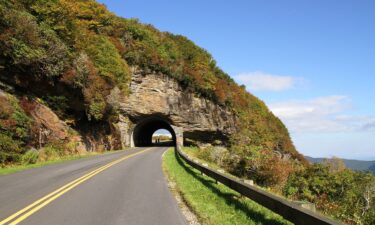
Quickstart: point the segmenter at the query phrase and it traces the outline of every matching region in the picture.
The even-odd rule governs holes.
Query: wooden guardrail
[[[280,215],[287,220],[297,225],[342,225],[342,223],[338,222],[319,214],[306,209],[294,203],[275,195],[265,191],[257,187],[246,184],[239,180],[237,180],[226,175],[211,169],[192,160],[186,154],[182,152],[179,146],[177,146],[176,149],[179,156],[187,163],[191,166],[208,176],[247,197],[261,205]]]

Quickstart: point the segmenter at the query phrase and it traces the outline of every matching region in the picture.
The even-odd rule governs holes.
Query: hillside
[[[146,73],[163,74],[179,82],[185,89],[193,91],[196,95],[210,100],[231,110],[238,118],[237,131],[226,144],[231,147],[233,153],[242,158],[255,149],[279,152],[304,161],[303,157],[297,152],[289,136],[288,130],[280,120],[272,114],[263,102],[246,91],[244,87],[238,85],[224,72],[218,67],[210,54],[183,36],[159,31],[151,25],[145,25],[133,19],[120,18],[108,11],[105,6],[94,1],[52,0],[48,1],[0,0],[0,88],[12,95],[1,99],[8,104],[7,110],[2,105],[1,128],[1,138],[8,144],[0,149],[2,154],[23,154],[28,148],[45,146],[50,141],[37,145],[35,119],[31,115],[31,108],[37,104],[42,104],[52,109],[54,113],[68,125],[71,130],[85,137],[95,144],[98,138],[116,140],[113,125],[118,119],[119,113],[116,108],[116,104],[119,100],[113,99],[114,93],[124,99],[129,93],[129,86],[132,75],[131,68],[139,68]],[[119,148],[117,143],[106,144],[102,142],[103,148],[108,149]],[[22,130],[22,134],[6,125],[13,124]],[[23,116],[21,122],[14,118],[15,113]],[[58,143],[64,146],[71,141],[68,137],[64,143]]]
[[[342,159],[346,166],[351,169],[361,171],[372,171],[375,175],[375,161],[354,160],[349,159]],[[305,156],[306,159],[311,162],[315,163],[319,163],[323,162],[326,158],[315,158],[307,156]]]
[[[121,18],[108,11],[106,7],[93,0],[0,0],[0,167],[9,167],[47,161],[70,155],[77,155],[88,151],[97,152],[122,149],[134,146],[143,147],[150,143],[153,133],[158,129],[168,129],[176,143],[190,143],[198,158],[214,164],[228,172],[243,179],[252,179],[256,184],[293,200],[313,202],[321,212],[350,224],[374,224],[375,210],[372,200],[375,178],[372,174],[317,164],[311,165],[295,148],[285,125],[267,107],[265,103],[234,82],[232,78],[217,66],[215,60],[208,52],[182,36],[160,31],[151,25],[143,24],[137,20]]]

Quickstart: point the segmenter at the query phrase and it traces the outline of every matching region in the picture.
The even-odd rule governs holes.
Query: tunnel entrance
[[[156,117],[149,117],[145,119],[138,123],[134,129],[132,137],[133,138],[134,146],[139,147],[150,146],[161,145],[159,144],[174,146],[176,145],[176,134],[174,130],[168,121],[162,118]],[[172,141],[163,143],[154,143],[153,140],[153,135],[157,130],[161,130],[162,129],[166,130],[170,133]]]

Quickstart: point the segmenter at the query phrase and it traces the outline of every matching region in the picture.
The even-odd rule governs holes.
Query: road
[[[186,224],[184,217],[181,213],[175,199],[169,189],[161,167],[161,157],[167,147],[155,147],[151,148],[134,148],[129,150],[52,165],[20,172],[0,177],[0,224],[55,225],[124,225],[178,225]]]

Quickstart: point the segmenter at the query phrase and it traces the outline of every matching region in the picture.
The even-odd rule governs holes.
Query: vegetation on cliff
[[[315,164],[305,169],[293,174],[289,179],[283,189],[283,194],[291,199],[311,202],[315,203],[318,210],[339,219],[348,224],[375,224],[375,207],[374,203],[375,195],[375,176],[370,172],[354,171],[345,167],[344,163],[338,159],[332,159],[320,164]]]
[[[0,163],[3,164],[7,162],[17,161],[21,161],[21,156],[24,150],[22,149],[31,138],[31,132],[32,124],[31,118],[28,117],[20,106],[18,101],[15,97],[11,96],[4,95],[0,95],[0,125],[1,123],[0,132]]]
[[[129,85],[131,78],[131,67],[138,67],[147,73],[151,72],[165,74],[177,80],[182,87],[232,110],[237,117],[238,130],[230,139],[229,150],[223,153],[225,157],[215,157],[214,161],[221,163],[233,174],[243,177],[250,177],[262,185],[274,188],[293,198],[317,202],[327,200],[323,207],[336,207],[335,217],[347,219],[351,224],[357,222],[354,217],[349,218],[338,215],[355,215],[359,217],[373,218],[373,206],[362,211],[363,215],[350,211],[354,208],[341,209],[340,205],[349,206],[364,191],[363,186],[345,186],[347,182],[372,182],[372,178],[367,181],[367,175],[359,175],[353,172],[327,173],[327,167],[303,167],[306,161],[296,150],[283,123],[269,111],[265,104],[236,83],[223,71],[218,67],[210,54],[183,36],[160,31],[150,25],[145,25],[134,19],[119,18],[107,10],[105,6],[92,0],[0,0],[0,89],[9,90],[14,95],[0,94],[0,164],[4,165],[14,162],[34,162],[36,158],[34,151],[26,151],[33,147],[42,148],[37,157],[47,158],[76,152],[75,142],[67,139],[59,142],[40,143],[39,138],[40,127],[36,127],[30,113],[36,101],[40,101],[48,106],[75,129],[87,129],[91,125],[110,124],[101,130],[111,129],[111,125],[118,117],[116,105],[122,96],[129,94]],[[353,192],[337,192],[339,187],[346,191],[353,187]],[[215,151],[199,153],[214,155]]]
[[[292,144],[287,130],[280,120],[269,111],[265,104],[236,83],[218,67],[210,54],[183,36],[159,31],[150,25],[141,24],[137,20],[120,18],[109,12],[104,6],[93,1],[53,0],[0,0],[0,79],[30,93],[41,96],[48,95],[58,99],[64,98],[68,104],[59,108],[61,117],[84,117],[93,122],[110,121],[116,110],[108,99],[113,89],[117,87],[126,95],[130,78],[129,66],[137,66],[147,71],[160,72],[176,79],[187,89],[192,90],[199,95],[231,108],[239,118],[238,133],[232,137],[232,145],[237,145],[236,150],[241,157],[247,154],[250,148],[256,148],[287,153],[302,160]],[[43,84],[40,90],[31,90],[31,85]]]
[[[67,130],[72,134],[67,134],[67,138],[61,139],[58,137],[42,138],[44,130],[40,129],[44,126],[31,115],[38,106],[36,102],[23,97],[19,99],[16,96],[0,91],[0,165],[1,167],[10,165],[21,164],[25,165],[30,164],[40,163],[51,160],[58,160],[73,156],[81,154],[83,152],[77,151],[78,144],[73,130]],[[36,151],[35,147],[40,149]]]

